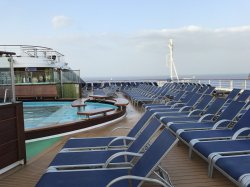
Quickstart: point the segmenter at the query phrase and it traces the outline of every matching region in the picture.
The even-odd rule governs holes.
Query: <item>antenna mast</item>
[[[169,39],[169,45],[168,43],[169,51],[169,59],[168,61],[170,73],[170,78],[172,82],[175,78],[178,82],[179,80],[179,79],[176,68],[174,63],[173,56],[173,40],[171,39]]]

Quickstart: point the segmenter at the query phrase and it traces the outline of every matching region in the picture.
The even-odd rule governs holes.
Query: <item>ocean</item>
[[[170,79],[169,75],[165,75],[167,76],[130,76],[112,77],[83,77],[82,76],[83,80],[92,82],[93,81],[119,81],[140,80],[166,80]],[[208,74],[204,75],[179,75],[179,78],[182,79],[248,79],[248,74]]]

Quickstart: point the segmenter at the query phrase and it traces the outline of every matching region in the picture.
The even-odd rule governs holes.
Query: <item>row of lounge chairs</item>
[[[126,136],[114,137],[84,138],[73,138],[69,140],[51,163],[47,171],[41,178],[37,186],[123,186],[139,186],[145,181],[155,183],[164,186],[171,186],[171,182],[168,178],[166,172],[161,168],[159,164],[161,160],[179,139],[190,147],[190,156],[193,151],[197,153],[209,163],[209,175],[211,176],[214,167],[230,178],[234,182],[238,185],[246,186],[250,186],[249,166],[250,148],[249,136],[250,128],[250,112],[248,99],[250,95],[249,91],[245,90],[238,96],[240,90],[235,89],[225,98],[216,98],[205,91],[199,91],[203,88],[196,89],[198,85],[194,85],[193,89],[188,91],[182,89],[175,92],[172,89],[173,97],[172,101],[162,104],[146,104],[142,105],[145,109],[145,113]],[[159,177],[156,179],[149,178],[153,171]],[[181,100],[175,99],[180,92],[184,92]],[[174,85],[166,85],[166,87],[171,87]]]
[[[236,184],[239,186],[250,186],[250,137],[250,106],[249,102],[250,96],[250,90],[243,90],[239,96],[241,90],[237,89],[233,89],[226,98],[214,98],[211,96],[204,94],[201,96],[195,92],[194,92],[192,97],[186,102],[182,102],[172,101],[164,105],[148,104],[143,105],[147,113],[151,114],[152,118],[156,118],[180,140],[190,147],[189,155],[191,158],[193,152],[195,152],[208,162],[208,175],[211,177],[213,173],[213,168],[216,168]],[[178,105],[182,106],[184,107],[178,107]]]
[[[136,106],[141,105],[147,103],[165,103],[171,101],[169,100],[173,100],[173,102],[180,102],[178,101],[186,102],[192,97],[192,93],[196,92],[202,94],[210,94],[215,91],[214,90],[215,88],[209,85],[200,84],[180,83],[166,83],[164,86],[160,87],[148,85],[143,84],[134,89],[131,89],[123,90],[123,93],[131,100],[132,104],[135,104]],[[168,103],[171,104],[173,103]]]
[[[89,90],[102,89],[104,88],[115,87],[119,89],[122,89],[126,87],[128,88],[128,87],[130,88],[139,86],[141,84],[153,85],[157,86],[157,82],[152,82],[148,81],[140,82],[135,81],[131,82],[127,81],[125,82],[121,81],[123,82],[110,82],[94,83],[87,83],[84,85],[83,86],[85,87]]]
[[[143,84],[143,85],[147,85],[157,87],[157,83],[155,82],[124,82],[110,83],[106,82],[106,83],[93,84],[93,90],[92,88],[94,96],[95,95],[104,95],[116,97],[117,95],[115,94],[119,91],[131,89],[134,89]],[[85,87],[86,90],[89,87]]]
[[[128,136],[112,137],[84,138],[73,138],[67,141],[67,142],[51,163],[45,174],[41,178],[37,184],[38,187],[44,186],[48,187],[65,186],[96,186],[141,186],[144,181],[149,182],[154,184],[158,184],[162,186],[171,186],[171,182],[167,179],[167,174],[159,165],[160,161],[177,142],[177,139],[157,120],[150,117],[152,117],[149,113],[145,113],[141,119],[136,124],[133,129],[129,132]],[[159,179],[154,179],[149,177],[153,172]]]

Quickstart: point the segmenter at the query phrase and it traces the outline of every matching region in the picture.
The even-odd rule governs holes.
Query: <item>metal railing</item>
[[[191,82],[203,84],[210,84],[212,86],[216,87],[217,89],[228,90],[232,90],[234,88],[242,89],[246,90],[250,90],[250,80],[246,79],[186,79],[184,80],[179,80],[182,82]]]
[[[246,90],[250,90],[250,80],[246,79],[181,79],[178,81],[172,81],[175,82],[186,82],[204,84],[209,84],[212,86],[216,87],[216,89],[221,90],[231,90],[234,88],[236,88]],[[169,82],[169,80],[155,80],[157,79],[151,80],[146,80],[142,79],[144,80],[128,80],[124,81],[120,80],[111,80],[99,81],[101,80],[95,81],[91,81],[92,86],[93,88],[93,84],[96,83],[102,84],[104,82],[110,84],[120,82],[118,83],[135,82],[157,82],[158,86],[162,86],[167,82]],[[91,82],[86,82],[89,83]]]
[[[80,74],[80,70],[63,70],[61,73],[62,84],[63,83],[80,83],[81,81]]]

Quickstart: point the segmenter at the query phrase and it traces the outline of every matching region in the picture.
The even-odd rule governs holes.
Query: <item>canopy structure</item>
[[[5,56],[10,56],[15,55],[17,54],[13,52],[1,51],[0,52],[0,56],[7,55]]]

